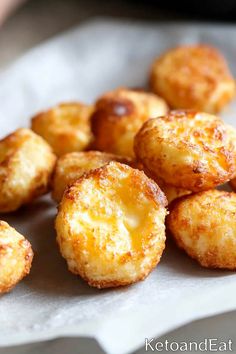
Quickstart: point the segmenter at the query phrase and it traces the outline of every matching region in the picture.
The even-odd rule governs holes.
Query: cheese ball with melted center
[[[161,118],[150,120],[144,124],[136,136],[134,147],[137,157],[150,172],[155,176],[157,181],[159,177],[168,184],[191,191],[197,192],[213,188],[228,181],[235,173],[235,164],[236,152],[227,127],[220,118],[204,113],[199,113],[190,111],[173,111]]]
[[[73,273],[78,274],[92,286],[99,288],[117,287],[130,284],[144,279],[159,262],[165,246],[165,226],[164,222],[166,214],[166,200],[164,195],[157,185],[141,171],[117,162],[112,162],[100,168],[91,171],[83,176],[68,188],[63,197],[56,220],[57,239],[62,255],[67,261],[69,269]]]
[[[116,161],[127,164],[132,164],[132,160],[127,158],[121,157],[117,155],[103,152],[95,151],[88,151],[86,152],[74,152],[66,154],[60,157],[57,161],[52,180],[52,197],[56,202],[60,202],[62,198],[64,192],[67,186],[71,184],[85,173],[90,171],[90,170],[98,168],[112,161]]]
[[[236,193],[216,190],[210,190],[186,197],[175,202],[171,211],[167,219],[167,226],[177,243],[179,247],[183,249],[187,254],[199,262],[202,266],[210,268],[236,269]]]
[[[94,107],[77,102],[72,102],[70,103],[64,103],[39,114],[32,118],[32,130],[43,137],[52,147],[56,155],[60,156],[66,153],[76,151],[81,151],[87,148],[91,142],[92,138],[90,123],[90,117]]]
[[[146,120],[166,114],[167,110],[167,106],[163,99],[162,99],[152,93],[122,88],[104,94],[96,103],[95,110],[91,119],[92,125],[92,129],[94,136],[94,145],[97,150],[104,151],[124,156],[134,157],[133,146],[133,140],[135,135]]]
[[[55,164],[56,157],[52,152],[51,148],[44,140],[29,129],[19,129],[9,135],[0,141],[0,212],[9,212],[17,210],[21,206],[30,202],[37,197],[47,192],[50,178]]]
[[[226,61],[218,50],[212,47],[205,45],[190,45],[186,46],[182,46],[169,50],[154,62],[151,71],[150,81],[153,91],[163,97],[172,108],[178,108],[185,109],[190,108],[211,113],[215,113],[221,110],[235,95],[235,82],[228,68]]]
[[[13,288],[18,282],[30,272],[31,265],[33,257],[33,252],[30,243],[20,234],[13,228],[9,226],[6,222],[0,220],[0,294],[7,292]]]

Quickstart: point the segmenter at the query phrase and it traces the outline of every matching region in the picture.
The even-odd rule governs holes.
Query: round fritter
[[[162,99],[152,93],[122,88],[104,94],[96,103],[95,110],[91,119],[92,125],[92,129],[95,138],[94,143],[95,148],[99,150],[130,157],[134,157],[133,146],[133,140],[135,135],[142,125],[146,120],[166,114],[167,110],[167,106],[163,99]]]
[[[74,152],[66,154],[62,156],[57,160],[56,167],[53,174],[52,183],[52,197],[56,202],[60,202],[62,198],[64,192],[67,186],[71,184],[85,173],[90,171],[91,169],[95,169],[100,167],[112,161],[116,161],[127,164],[132,164],[131,159],[126,158],[113,154],[103,152],[95,151],[88,151],[86,152]]]
[[[188,255],[197,260],[202,266],[211,268],[236,269],[236,193],[216,190],[209,190],[177,200],[174,204],[167,219],[167,226],[180,248],[184,249]]]
[[[109,164],[85,174],[67,189],[63,197],[56,220],[57,239],[62,255],[67,261],[69,269],[73,273],[78,274],[92,286],[99,288],[113,287],[131,284],[145,278],[159,261],[165,246],[165,227],[164,222],[166,214],[166,198],[158,186],[141,171],[117,162],[110,162]]]
[[[56,157],[52,152],[51,148],[44,140],[29,129],[19,129],[9,135],[0,141],[0,212],[9,212],[17,210],[21,206],[30,202],[37,197],[47,192],[50,178],[55,164]]]
[[[66,153],[76,151],[81,151],[87,148],[91,142],[92,138],[90,123],[90,117],[94,107],[77,102],[72,102],[70,103],[64,103],[39,114],[32,118],[32,130],[43,137],[52,147],[56,155],[60,156]]]
[[[199,113],[192,111],[179,111],[171,111],[168,115],[156,119],[152,119],[146,122],[135,137],[134,149],[137,157],[144,165],[157,179],[161,178],[168,184],[194,192],[210,189],[229,180],[235,173],[236,152],[227,127],[220,118],[204,113]]]
[[[188,45],[186,46],[180,46],[170,50],[154,61],[151,71],[150,81],[153,91],[163,97],[172,108],[179,108],[184,109],[189,108],[212,113],[220,111],[235,95],[235,82],[228,68],[226,61],[218,50],[212,47],[205,45]]]
[[[7,292],[12,288],[24,277],[30,272],[31,265],[33,257],[33,252],[30,243],[20,234],[13,228],[9,226],[6,222],[0,220],[0,294]]]

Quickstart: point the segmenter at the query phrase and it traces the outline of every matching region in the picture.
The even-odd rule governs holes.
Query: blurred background
[[[171,20],[178,21],[182,20],[195,21],[233,21],[236,14],[236,1],[232,0],[205,0],[204,3],[196,0],[189,1],[181,0],[174,2],[170,0],[98,0],[0,0],[0,69],[3,68],[17,57],[33,46],[48,38],[73,26],[79,25],[82,22],[95,17],[107,16],[115,18],[128,18],[132,20],[141,20],[164,21]]]

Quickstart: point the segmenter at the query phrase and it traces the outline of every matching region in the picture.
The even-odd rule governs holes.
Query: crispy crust
[[[217,117],[204,113],[199,113],[190,110],[184,111],[171,111],[167,116],[150,120],[145,123],[135,137],[134,148],[137,158],[145,165],[143,166],[154,175],[156,179],[160,178],[170,185],[188,190],[197,192],[213,188],[218,185],[226,182],[235,175],[236,170],[235,165],[236,158],[235,147],[233,143],[227,126]]]
[[[235,219],[236,209],[236,193],[216,190],[209,190],[209,191],[198,193],[194,195],[184,197],[172,203],[170,213],[167,219],[167,226],[174,238],[178,246],[184,250],[191,257],[199,262],[203,266],[209,268],[216,268],[236,270],[236,223]]]
[[[111,161],[117,161],[126,164],[134,166],[135,162],[129,158],[122,157],[117,155],[103,152],[95,151],[88,151],[86,152],[74,152],[66,154],[60,157],[57,161],[55,169],[53,174],[52,181],[52,197],[56,202],[60,202],[66,187],[74,182],[86,172],[88,172],[92,169],[95,169],[103,166]]]
[[[142,172],[117,162],[112,162],[100,168],[91,171],[81,177],[68,188],[64,194],[56,220],[57,239],[62,255],[67,261],[69,269],[73,273],[78,274],[92,286],[99,288],[113,287],[127,285],[144,279],[156,265],[159,261],[165,246],[165,230],[164,221],[166,213],[166,198],[157,185]]]
[[[30,243],[20,234],[13,228],[9,226],[6,222],[0,220],[0,295],[9,291],[24,277],[29,274],[33,257],[33,252]]]
[[[163,97],[172,108],[179,108],[183,109],[190,108],[211,113],[215,113],[221,110],[235,95],[235,83],[224,58],[218,50],[212,47],[205,45],[188,45],[178,47],[170,50],[165,53],[159,58],[155,60],[152,66],[150,77],[150,83],[153,91]]]
[[[163,99],[151,93],[123,88],[120,88],[107,93],[97,100],[95,107],[95,110],[91,118],[92,130],[95,138],[94,145],[96,149],[124,156],[134,157],[133,146],[133,138],[142,125],[147,119],[159,116],[165,114],[167,111],[167,106]]]
[[[30,203],[32,200],[48,191],[49,182],[55,163],[56,158],[52,151],[50,146],[39,136],[28,129],[19,129],[0,141],[0,212],[9,212],[17,210],[22,205]]]
[[[87,105],[77,102],[71,102],[69,103],[63,103],[44,112],[38,114],[32,118],[32,130],[43,137],[52,147],[56,155],[60,156],[66,153],[85,150],[90,144],[92,140],[92,136],[90,124],[90,117],[93,111],[93,106]]]

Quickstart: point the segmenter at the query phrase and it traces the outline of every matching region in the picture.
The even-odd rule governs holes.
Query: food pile
[[[236,193],[215,188],[230,181],[231,188],[236,191],[236,130],[215,115],[231,101],[235,94],[235,82],[222,55],[215,48],[205,45],[188,45],[169,50],[154,61],[150,74],[150,92],[139,89],[119,88],[104,94],[92,105],[76,102],[64,103],[32,117],[31,129],[20,128],[0,141],[0,214],[14,212],[49,191],[58,208],[55,224],[59,248],[68,265],[70,271],[80,276],[92,286],[99,288],[116,287],[131,284],[146,278],[159,262],[165,248],[166,234],[174,239],[177,245],[204,267],[236,270]],[[30,271],[33,255],[30,243],[5,221],[0,221],[0,294],[9,291]]]

